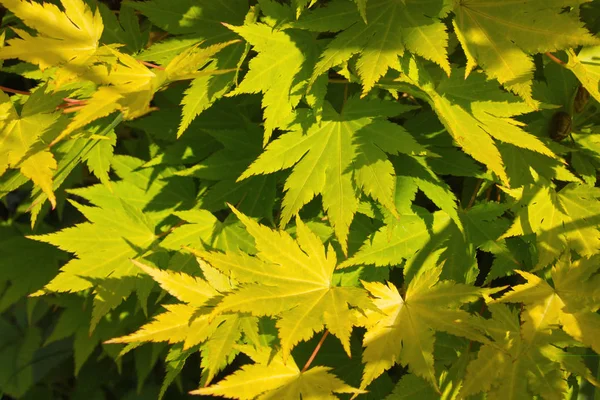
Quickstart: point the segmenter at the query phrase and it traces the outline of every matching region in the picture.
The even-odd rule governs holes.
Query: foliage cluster
[[[0,125],[0,393],[16,398],[123,399],[196,396],[244,399],[570,399],[599,397],[600,309],[600,85],[600,0],[161,0],[100,2],[91,0],[2,0]]]

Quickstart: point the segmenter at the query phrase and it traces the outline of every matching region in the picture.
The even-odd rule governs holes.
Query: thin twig
[[[138,60],[140,63],[144,65],[152,68],[161,70],[165,70],[165,67],[160,66],[152,63],[140,60]]]
[[[346,79],[332,78],[329,78],[328,81],[330,83],[337,83],[346,84],[351,82]]]
[[[479,179],[477,183],[474,191],[466,208],[466,209],[470,209],[473,205],[477,196],[477,194],[483,182],[483,179]]]
[[[547,52],[543,54],[547,55],[546,56],[556,63],[562,66],[564,66],[567,64],[561,60],[551,53],[549,52]]]
[[[163,237],[170,233],[175,229],[187,223],[185,222],[187,221],[180,221],[165,231],[157,235],[156,237],[159,238]]]
[[[304,373],[309,368],[320,349],[326,337],[328,336],[329,332],[330,331],[326,330],[325,331],[322,337],[308,360],[301,371],[301,373]]]
[[[0,90],[4,91],[4,92],[16,94],[27,95],[31,95],[31,92],[8,88],[9,87],[0,86]]]
[[[66,107],[63,111],[63,113],[73,113],[78,111],[84,108],[86,106],[84,105],[80,105],[82,106],[78,106],[67,108]]]
[[[65,103],[76,104],[81,104],[86,102],[86,100],[79,99],[63,98],[63,100]]]

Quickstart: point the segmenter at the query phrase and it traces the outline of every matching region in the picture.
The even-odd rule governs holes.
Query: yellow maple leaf
[[[437,389],[437,381],[435,376],[433,352],[435,338],[434,331],[442,331],[485,343],[487,339],[468,323],[471,319],[470,314],[458,308],[462,304],[474,301],[484,292],[480,289],[467,285],[446,281],[438,281],[442,268],[433,268],[424,271],[411,280],[403,298],[395,286],[390,283],[386,285],[378,282],[362,282],[366,289],[373,296],[377,311],[367,310],[363,319],[367,330],[363,342],[364,349],[362,361],[366,364],[363,375],[361,389],[366,387],[381,374],[398,363],[408,367],[411,372],[427,380]]]
[[[201,258],[217,269],[240,282],[240,286],[235,290],[227,294],[214,310],[213,316],[229,312],[246,312],[256,316],[276,316],[283,359],[287,360],[293,347],[301,341],[310,339],[314,333],[326,328],[340,340],[345,351],[350,356],[350,337],[353,326],[357,325],[357,309],[365,310],[373,307],[365,290],[361,288],[336,286],[333,282],[333,276],[337,263],[336,255],[331,245],[327,250],[317,235],[313,232],[298,217],[296,221],[297,237],[293,239],[286,231],[276,231],[258,223],[231,207],[234,212],[254,238],[258,252],[255,257],[245,253],[231,252],[223,253],[204,251],[194,252]]]
[[[496,301],[501,302],[524,303],[523,320],[523,336],[532,337],[542,330],[550,331],[559,325],[569,336],[600,353],[600,316],[596,313],[600,306],[600,302],[586,293],[593,293],[598,283],[598,279],[590,279],[595,273],[600,265],[598,256],[571,261],[569,253],[565,253],[552,269],[551,273],[554,287],[550,286],[546,281],[532,273],[516,270],[516,272],[528,281],[524,284],[513,286],[512,290]]]
[[[57,121],[60,114],[52,112],[54,107],[51,102],[38,110],[32,111],[32,107],[26,105],[36,103],[38,97],[34,94],[28,100],[20,114],[16,111],[10,99],[5,93],[0,91],[0,176],[9,168],[19,168],[21,173],[30,179],[45,192],[54,209],[56,205],[56,198],[53,192],[52,180],[54,171],[57,167],[57,163],[49,149],[40,139]],[[43,92],[44,88],[39,89]]]
[[[351,387],[331,373],[331,368],[320,366],[316,366],[305,371],[300,369],[293,360],[285,362],[280,352],[270,357],[270,348],[264,348],[258,351],[247,351],[257,364],[246,365],[217,384],[190,392],[190,394],[201,395],[214,395],[237,399],[280,399],[284,400],[291,399],[338,399],[333,393],[350,393],[357,394],[366,393],[365,391]]]
[[[0,59],[7,59],[16,58],[39,66],[41,70],[51,67],[67,64],[78,66],[85,64],[98,48],[98,43],[103,31],[103,24],[99,11],[93,12],[83,0],[61,0],[64,12],[59,9],[56,5],[48,3],[41,4],[20,0],[0,0],[1,4],[11,11],[29,27],[37,31],[37,36],[32,36],[22,29],[12,28],[20,37],[6,41],[8,45],[0,50]]]

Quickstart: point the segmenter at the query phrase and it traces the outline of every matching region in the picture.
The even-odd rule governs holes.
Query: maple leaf
[[[0,49],[0,59],[17,58],[39,66],[41,70],[51,67],[67,64],[74,66],[82,66],[95,54],[103,31],[103,25],[99,11],[92,12],[89,6],[82,0],[60,0],[65,12],[62,12],[56,5],[49,3],[40,4],[23,0],[2,0],[0,3],[11,11],[29,27],[37,31],[37,36],[32,36],[22,29],[12,28],[21,38],[10,39],[5,42],[10,45]]]
[[[385,225],[372,235],[371,240],[366,241],[354,255],[340,264],[340,268],[358,265],[371,264],[379,266],[388,266],[402,263],[402,259],[411,259],[417,252],[417,250],[424,246],[430,239],[430,233],[424,219],[417,215],[400,214],[397,222],[392,223]]]
[[[408,366],[411,372],[428,380],[433,386],[437,387],[433,362],[434,331],[441,331],[479,341],[486,342],[486,338],[476,329],[469,325],[471,315],[457,308],[461,305],[477,300],[484,291],[480,288],[448,281],[438,281],[442,269],[438,267],[423,271],[410,281],[404,299],[392,283],[386,285],[376,282],[362,282],[374,299],[377,311],[367,311],[363,322],[367,329],[363,342],[364,350],[362,358],[365,368],[360,388],[364,388],[376,378],[397,363]]]
[[[330,245],[326,252],[320,239],[297,217],[296,222],[296,241],[286,231],[276,231],[259,224],[231,207],[253,238],[258,252],[255,257],[244,253],[195,251],[196,254],[218,270],[236,279],[240,284],[239,288],[226,296],[215,308],[213,314],[217,315],[224,312],[247,312],[257,316],[269,316],[278,317],[277,324],[284,359],[288,358],[293,347],[300,341],[310,339],[314,333],[326,328],[340,340],[346,352],[350,354],[350,333],[357,320],[356,312],[349,307],[354,307],[365,310],[371,307],[365,291],[361,288],[332,286],[332,277],[337,263],[335,254]]]
[[[200,40],[220,41],[233,39],[234,35],[220,23],[242,24],[249,7],[246,0],[231,0],[226,3],[207,0],[193,1],[189,0],[173,2],[172,0],[151,0],[149,1],[127,1],[125,4],[139,11],[145,16],[156,26],[174,35],[189,34]]]
[[[315,45],[311,35],[302,34],[295,31],[274,29],[262,23],[257,23],[238,27],[225,25],[230,29],[244,38],[258,54],[249,64],[249,70],[240,84],[228,96],[246,93],[263,93],[262,105],[264,109],[265,127],[264,143],[267,143],[274,129],[284,127],[292,117],[292,112],[301,99],[301,91],[306,82],[309,73],[305,66],[308,57],[312,51],[310,47]]]
[[[455,2],[454,12],[456,16],[453,22],[458,37],[467,57],[467,68],[464,73],[468,75],[478,63],[490,77],[494,78],[530,103],[534,103],[531,93],[534,65],[531,54],[560,50],[581,45],[591,45],[598,44],[599,40],[590,34],[579,19],[579,6],[583,1],[548,0],[543,3],[533,0],[521,1],[516,8],[505,2],[490,2],[486,0],[465,0]],[[571,6],[569,10],[565,13],[565,7]],[[536,15],[535,20],[530,17]]]
[[[94,298],[90,334],[102,317],[116,307],[136,289],[135,277],[139,271],[128,261],[147,249],[156,239],[153,223],[137,209],[122,202],[120,206],[108,210],[97,207],[88,207],[71,202],[89,221],[55,233],[44,235],[28,236],[29,238],[54,245],[62,250],[73,253],[78,257],[72,259],[60,269],[59,274],[41,290],[32,295],[38,296],[49,292],[78,292],[94,287]]]
[[[311,80],[313,81],[333,67],[343,64],[359,53],[356,66],[361,79],[364,94],[370,91],[378,80],[391,68],[401,70],[399,59],[407,50],[439,64],[446,73],[450,75],[450,67],[447,57],[448,36],[445,26],[440,20],[446,16],[451,9],[447,3],[441,0],[426,1],[416,0],[399,1],[395,0],[370,0],[365,8],[366,24],[356,7],[345,1],[335,1],[320,9],[304,14],[296,26],[306,29],[321,32],[343,30],[328,44],[315,68]]]
[[[102,44],[112,44],[110,43],[123,44],[132,53],[137,53],[147,45],[149,37],[149,30],[140,28],[138,17],[133,8],[125,4],[122,4],[118,13],[118,18],[108,6],[103,3],[96,3],[102,18],[104,26],[101,39]]]
[[[336,112],[330,104],[325,104],[321,123],[313,122],[305,134],[299,126],[272,142],[253,164],[240,176],[239,180],[258,174],[267,174],[294,166],[292,172],[286,180],[282,214],[280,223],[282,227],[307,203],[317,194],[322,194],[324,208],[343,248],[346,252],[349,227],[358,206],[357,188],[361,188],[395,213],[392,196],[395,186],[393,166],[382,149],[389,153],[421,154],[425,151],[404,128],[376,116],[377,111],[391,116],[406,111],[409,107],[386,102],[370,101],[351,98],[346,103],[341,113]],[[356,183],[352,180],[354,170]]]
[[[16,110],[11,100],[4,92],[0,92],[0,175],[4,174],[7,168],[18,168],[23,175],[31,180],[44,191],[54,208],[56,203],[52,179],[57,166],[57,162],[47,146],[46,141],[57,133],[55,127],[60,127],[59,119],[61,114],[55,112],[55,108],[62,100],[60,94],[52,96],[44,96],[46,87],[42,85],[27,99],[19,115]]]
[[[200,76],[208,76],[218,74],[223,72],[212,69],[204,71],[197,70],[206,66],[212,56],[236,41],[232,41],[203,48],[191,47],[172,59],[164,69],[151,69],[139,62],[133,57],[106,46],[102,50],[96,57],[98,62],[88,68],[84,75],[89,79],[100,86],[83,105],[74,107],[69,111],[77,111],[76,115],[58,137],[50,144],[55,144],[75,131],[95,120],[118,110],[123,114],[125,119],[134,119],[147,113],[151,110],[150,103],[155,93],[164,85],[174,81],[190,79]]]
[[[596,288],[592,286],[598,283],[594,280],[588,281],[594,274],[600,265],[598,256],[571,261],[570,255],[566,253],[552,269],[551,273],[555,288],[551,287],[547,282],[533,274],[522,271],[516,271],[527,280],[525,284],[514,286],[512,290],[500,298],[498,302],[519,302],[525,305],[523,317],[523,335],[527,338],[533,337],[539,331],[548,330],[560,325],[564,331],[575,339],[592,348],[595,352],[600,353],[600,317],[596,312],[600,307],[600,302],[585,293],[592,293]]]
[[[237,73],[227,72],[236,67],[245,51],[245,47],[242,42],[238,44],[231,46],[223,52],[219,52],[215,57],[215,61],[205,68],[204,71],[217,70],[221,72],[211,75],[199,76],[192,81],[181,102],[182,108],[182,115],[180,124],[177,133],[178,137],[182,135],[196,117],[205,110],[209,108],[214,102],[225,94],[233,83],[232,77],[237,77]]]
[[[468,154],[476,160],[484,164],[508,186],[509,181],[498,146],[497,141],[521,148],[531,150],[551,158],[559,158],[539,138],[522,130],[524,124],[511,118],[534,111],[531,107],[512,94],[503,91],[492,81],[488,81],[483,73],[472,73],[465,81],[461,75],[461,69],[455,69],[450,77],[445,77],[438,81],[429,76],[424,68],[414,58],[405,58],[403,68],[405,73],[396,80],[417,86],[420,90],[413,93],[431,104],[439,118],[458,145]],[[395,85],[385,85],[392,89]]]
[[[538,259],[537,268],[543,268],[555,260],[568,246],[583,256],[595,255],[600,247],[600,233],[597,228],[597,222],[600,217],[600,210],[597,199],[600,198],[600,193],[598,189],[570,183],[558,192],[549,186],[531,185],[524,188],[520,206],[513,224],[503,237],[507,237],[535,233],[538,252]]]
[[[217,291],[211,287],[209,283],[201,279],[182,273],[156,269],[143,264],[135,260],[131,260],[135,265],[140,268],[149,275],[166,291],[181,301],[190,305],[198,308],[206,304],[208,300],[218,295]]]
[[[271,212],[275,201],[276,181],[275,176],[256,176],[239,183],[235,181],[262,152],[263,131],[260,126],[249,124],[242,129],[229,130],[221,129],[217,130],[207,129],[207,133],[224,147],[212,153],[212,154],[188,169],[180,171],[177,175],[190,176],[217,182],[202,196],[201,207],[208,210],[214,211],[226,208],[226,203],[236,203],[239,210],[253,216],[259,216],[266,215]]]
[[[593,47],[585,47],[577,54],[571,49],[567,51],[569,58],[566,67],[574,73],[582,84],[596,100],[600,102],[600,67],[597,60],[600,53],[600,46],[595,46]]]
[[[69,189],[68,192],[85,199],[102,209],[121,208],[123,202],[142,211],[145,218],[151,220],[154,224],[159,225],[175,211],[190,208],[194,203],[194,194],[190,186],[192,182],[190,178],[174,176],[175,170],[171,167],[164,167],[157,169],[143,169],[144,161],[137,158],[121,155],[115,155],[111,160],[111,168],[120,180],[113,179],[109,186],[102,184],[93,185],[83,188]]]
[[[356,394],[365,393],[346,384],[330,372],[332,368],[321,366],[315,366],[305,371],[300,369],[293,360],[286,360],[280,351],[270,358],[270,348],[259,352],[250,352],[251,357],[255,360],[255,364],[246,365],[234,373],[213,386],[197,389],[189,394],[206,395],[213,395],[243,400],[258,399],[266,400],[271,399],[337,399],[332,393],[347,393]]]
[[[568,390],[565,372],[576,373],[584,377],[594,384],[598,384],[580,357],[556,346],[553,341],[569,342],[559,336],[546,330],[547,323],[551,323],[553,312],[550,312],[550,318],[546,319],[546,308],[542,303],[548,299],[547,305],[553,310],[552,300],[544,297],[544,289],[536,290],[533,285],[526,284],[524,290],[514,298],[521,296],[542,301],[526,312],[526,319],[532,317],[543,324],[534,327],[526,323],[520,325],[517,313],[502,304],[489,303],[488,307],[492,315],[492,319],[482,322],[482,326],[486,332],[494,341],[481,347],[476,358],[469,363],[461,389],[460,396],[470,396],[484,391],[490,399],[519,398],[528,398],[535,394],[540,394],[542,398],[562,399]]]
[[[203,373],[208,384],[220,370],[230,363],[237,354],[234,347],[244,334],[255,336],[258,330],[258,318],[238,313],[221,315],[210,320],[208,311],[220,298],[222,293],[226,293],[232,290],[231,282],[224,286],[220,284],[222,280],[217,271],[211,271],[207,265],[200,264],[207,277],[207,280],[179,272],[153,268],[134,260],[134,264],[153,278],[167,292],[185,304],[164,305],[167,311],[155,317],[155,320],[143,326],[137,331],[129,335],[112,339],[104,343],[114,343],[167,342],[173,344],[182,342],[184,351],[201,343]],[[219,287],[221,294],[216,290],[214,286]]]
[[[45,286],[45,290],[53,292],[78,292],[89,288],[93,286],[89,278],[101,279],[110,276],[116,278],[137,275],[137,270],[129,260],[135,257],[140,249],[146,249],[156,238],[153,224],[138,210],[124,203],[119,207],[104,209],[97,207],[84,206],[71,202],[89,221],[77,225],[52,234],[28,236],[32,239],[51,244],[61,249],[75,254],[77,258],[72,259],[62,267],[59,274],[49,283]]]

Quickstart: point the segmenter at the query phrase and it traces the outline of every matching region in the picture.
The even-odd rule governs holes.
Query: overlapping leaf
[[[54,208],[56,204],[56,197],[54,193],[52,180],[53,174],[57,167],[57,162],[47,145],[57,134],[55,127],[60,127],[59,120],[60,114],[55,111],[56,107],[62,100],[60,95],[45,95],[45,89],[43,85],[28,99],[20,113],[17,112],[11,100],[4,92],[0,92],[0,176],[4,174],[8,168],[18,168],[23,175],[40,187],[47,196]]]
[[[332,393],[349,393],[358,394],[364,392],[346,384],[330,372],[331,368],[320,366],[313,367],[305,371],[300,369],[293,360],[285,360],[280,352],[271,358],[268,351],[263,350],[260,354],[252,354],[257,363],[245,366],[215,385],[192,391],[191,394],[206,395],[215,395],[229,398],[246,400],[255,399],[294,399],[298,398],[309,399],[338,399]]]
[[[109,277],[114,279],[122,277],[137,275],[138,271],[129,260],[137,255],[141,250],[145,250],[156,238],[152,222],[138,210],[124,203],[119,207],[105,209],[85,206],[72,202],[75,207],[86,217],[88,221],[52,234],[31,236],[32,239],[51,244],[63,250],[73,253],[78,257],[72,259],[61,268],[60,272],[44,289],[55,292],[76,292],[84,290],[93,286],[89,278],[101,279]]]
[[[600,307],[600,301],[589,294],[594,292],[598,283],[598,277],[593,276],[600,266],[598,256],[571,261],[569,254],[565,254],[552,269],[553,288],[547,282],[533,274],[522,271],[517,272],[527,280],[526,284],[514,286],[511,291],[504,295],[498,301],[524,304],[522,333],[525,338],[531,338],[539,331],[548,330],[560,326],[569,335],[600,353],[600,317],[596,312]]]
[[[550,293],[543,288],[535,289],[536,283],[522,285],[515,297],[510,293],[507,299],[528,298],[537,303],[526,311],[525,319],[529,321],[536,320],[533,325],[526,322],[520,326],[518,314],[502,304],[488,304],[493,317],[484,324],[486,332],[494,340],[494,344],[484,344],[479,351],[477,358],[469,363],[460,393],[464,397],[484,392],[492,399],[531,397],[534,393],[546,398],[562,398],[568,392],[566,373],[575,373],[597,384],[593,376],[580,357],[552,344],[553,341],[569,342],[565,338],[547,331],[548,323],[552,323],[553,311],[548,318],[545,311],[549,308],[554,310],[551,299],[544,296],[544,292]]]
[[[254,238],[258,252],[254,257],[244,253],[232,252],[222,253],[201,251],[197,254],[215,268],[237,280],[240,284],[239,288],[226,296],[215,308],[213,315],[219,315],[225,312],[243,312],[258,316],[270,316],[278,318],[277,325],[284,360],[288,358],[293,347],[300,341],[310,339],[314,333],[326,328],[341,341],[347,353],[350,353],[350,334],[357,321],[357,312],[353,308],[365,310],[371,307],[365,291],[355,287],[340,287],[332,285],[332,276],[337,263],[336,256],[331,246],[326,251],[322,241],[297,217],[297,240],[284,231],[275,231],[252,220],[234,209],[234,211]]]
[[[362,359],[365,366],[361,387],[364,388],[377,377],[396,364],[407,366],[411,372],[426,379],[435,387],[437,386],[433,362],[434,331],[438,330],[484,342],[487,339],[468,323],[471,317],[468,313],[459,309],[460,305],[477,300],[482,293],[481,289],[469,285],[457,284],[451,281],[438,281],[442,268],[431,268],[416,276],[408,285],[405,296],[401,296],[396,287],[390,283],[386,285],[376,282],[363,284],[375,299],[376,311],[367,311],[364,323],[367,329],[363,342],[364,350]]]
[[[149,275],[166,291],[184,303],[165,305],[167,311],[156,316],[155,320],[141,327],[138,331],[126,336],[109,340],[105,343],[168,342],[172,344],[183,342],[183,351],[200,344],[203,357],[202,366],[206,375],[206,382],[209,383],[218,372],[232,361],[238,351],[234,347],[244,333],[252,337],[258,334],[258,319],[248,315],[233,313],[221,315],[213,319],[209,319],[209,307],[217,303],[222,294],[233,289],[231,283],[225,286],[219,284],[222,280],[218,272],[205,265],[202,265],[207,280],[183,273],[153,268],[139,262],[133,262],[140,268]],[[214,288],[219,287],[220,292]]]
[[[92,96],[80,105],[72,108],[68,111],[78,111],[70,123],[53,142],[57,142],[71,133],[97,119],[105,116],[115,111],[120,110],[126,119],[132,119],[143,115],[151,111],[150,103],[156,91],[164,85],[174,81],[190,79],[200,76],[208,76],[221,73],[215,69],[203,70],[209,62],[211,57],[234,42],[227,42],[204,48],[192,47],[173,58],[163,69],[150,69],[128,54],[121,53],[109,47],[104,47],[96,57],[97,61],[85,72],[85,76],[99,86]]]
[[[330,104],[325,104],[322,123],[313,122],[306,133],[298,126],[271,143],[252,165],[242,174],[241,179],[258,174],[266,174],[293,167],[292,172],[286,180],[281,225],[285,226],[292,216],[317,195],[321,193],[324,207],[343,249],[346,249],[349,226],[358,208],[359,200],[357,190],[361,189],[383,203],[391,212],[396,213],[392,198],[395,186],[394,170],[385,153],[419,154],[425,151],[404,128],[376,116],[378,112],[392,116],[409,109],[405,106],[400,106],[385,102],[366,101],[353,98],[348,100],[342,112],[338,113]]]
[[[64,13],[56,5],[49,3],[42,4],[23,0],[2,0],[1,4],[10,10],[28,26],[37,31],[37,35],[33,36],[21,29],[14,30],[21,37],[6,41],[9,46],[0,49],[0,59],[17,58],[39,66],[41,70],[51,67],[67,64],[74,66],[82,66],[96,53],[103,30],[103,25],[99,10],[93,12],[83,0],[65,0],[61,1]]]
[[[399,58],[406,50],[439,64],[446,73],[450,75],[450,67],[447,57],[448,34],[444,25],[439,19],[444,18],[451,9],[444,0],[408,0],[404,1],[390,0],[370,0],[365,7],[366,24],[355,5],[343,0],[338,0],[312,12],[305,13],[298,23],[298,27],[321,32],[342,31],[328,44],[314,70],[312,80],[336,66],[341,65],[351,59],[354,55],[358,54],[357,69],[363,85],[363,93],[370,91],[378,80],[391,68],[401,70]]]
[[[307,64],[315,50],[316,43],[310,34],[289,30],[282,30],[274,29],[264,24],[259,23],[237,27],[227,25],[230,29],[244,38],[258,54],[249,64],[249,70],[238,87],[233,90],[230,95],[246,93],[263,93],[262,105],[264,109],[265,127],[265,144],[275,128],[284,128],[292,118],[292,111],[298,104],[301,98],[302,90],[306,85],[306,80],[309,76],[310,71]]]
[[[465,0],[455,2],[454,11],[456,15],[454,25],[458,37],[467,57],[467,76],[478,63],[491,78],[495,78],[509,89],[529,102],[533,102],[531,87],[533,78],[534,64],[530,54],[549,52],[585,45],[598,44],[598,39],[590,34],[579,19],[579,6],[583,1],[548,0],[541,3],[536,0],[520,1],[516,3],[481,0]]]
[[[403,66],[405,73],[397,80],[417,86],[420,90],[414,93],[430,103],[441,121],[458,145],[468,154],[478,161],[484,164],[499,177],[504,184],[509,185],[509,179],[504,167],[502,157],[496,141],[536,152],[551,158],[557,157],[540,139],[522,130],[524,124],[515,120],[513,117],[531,112],[532,108],[509,93],[504,92],[492,81],[486,81],[485,75],[480,73],[472,73],[466,81],[462,78],[460,69],[456,69],[449,78],[444,78],[438,81],[429,76],[424,67],[414,59],[405,58]]]
[[[597,189],[574,184],[570,184],[557,192],[552,187],[532,185],[524,189],[519,209],[513,224],[504,237],[535,233],[538,253],[538,260],[537,267],[542,268],[556,260],[565,249],[571,248],[586,257],[596,254],[600,248],[600,233],[597,228],[600,220],[600,208],[598,204],[600,193]]]

